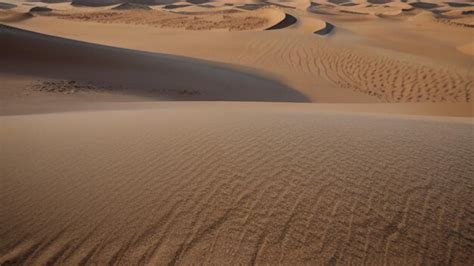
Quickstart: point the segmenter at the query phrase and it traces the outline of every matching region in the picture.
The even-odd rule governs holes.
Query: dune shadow
[[[392,0],[367,0],[368,3],[375,4],[387,4],[392,2]]]
[[[336,27],[332,24],[327,22],[325,22],[325,26],[324,28],[314,32],[314,34],[323,35],[327,35],[332,32],[332,30]]]
[[[11,9],[17,7],[17,5],[9,3],[1,2],[0,3],[0,10],[4,9],[3,10]]]
[[[434,3],[424,2],[413,2],[408,4],[416,8],[426,9],[430,9],[439,7],[439,5]]]
[[[297,21],[296,17],[293,16],[288,14],[289,13],[285,13],[285,16],[283,20],[276,24],[266,29],[267,30],[274,30],[286,28],[296,23]]]
[[[237,8],[249,11],[257,10],[268,6],[268,4],[262,3],[252,3],[250,4],[245,4],[237,6]]]
[[[116,10],[152,10],[149,6],[141,4],[132,3],[128,2],[121,4],[111,9]]]
[[[446,2],[446,4],[447,4],[451,7],[467,7],[474,6],[474,4],[470,3],[460,2]]]
[[[121,0],[104,0],[100,1],[94,0],[72,0],[71,5],[75,6],[79,6],[96,7],[107,6],[119,4],[123,3],[123,1]]]
[[[0,25],[0,57],[3,61],[0,67],[0,72],[26,75],[45,78],[97,82],[107,85],[109,91],[114,93],[114,88],[125,88],[120,92],[128,94],[163,100],[163,91],[170,92],[192,91],[194,95],[174,93],[168,93],[165,98],[173,100],[202,100],[296,102],[310,102],[307,97],[284,84],[245,68],[186,57],[118,48],[72,40],[33,32],[4,25]]]
[[[165,9],[174,9],[186,7],[191,6],[190,4],[168,4],[170,5],[166,5],[162,8]]]

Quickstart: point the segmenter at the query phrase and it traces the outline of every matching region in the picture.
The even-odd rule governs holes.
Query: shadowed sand
[[[157,109],[122,111],[111,111],[1,117],[2,216],[9,218],[1,220],[0,263],[41,264],[186,264],[196,262],[218,264],[321,264],[326,263],[355,264],[457,264],[468,265],[473,263],[472,226],[474,174],[472,136],[473,124],[342,114],[321,113],[289,106],[238,103],[203,105],[169,103]]]
[[[141,52],[98,45],[59,38],[17,29],[6,26],[0,26],[0,35],[3,40],[0,44],[0,55],[5,63],[0,66],[0,72],[52,79],[69,79],[87,81],[109,85],[111,90],[123,88],[122,92],[150,97],[156,99],[185,99],[190,97],[195,100],[298,101],[307,101],[303,95],[282,84],[254,74],[241,68],[226,66],[220,64],[182,57]],[[196,91],[193,95],[178,93],[183,90]],[[3,93],[8,94],[8,88],[3,88]],[[256,85],[259,89],[255,90]]]

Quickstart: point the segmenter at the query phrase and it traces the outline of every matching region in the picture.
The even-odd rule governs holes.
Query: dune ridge
[[[125,93],[142,95],[155,99],[182,99],[205,100],[225,100],[280,101],[292,101],[303,102],[307,101],[305,96],[282,84],[240,68],[183,57],[135,51],[93,44],[60,38],[18,29],[0,24],[0,36],[4,41],[0,42],[0,55],[5,63],[0,66],[0,73],[13,73],[49,79],[68,79],[106,83],[110,88],[119,87],[125,87]],[[178,93],[183,90],[200,92],[192,95]],[[39,48],[43,53],[36,53]],[[258,84],[259,90],[253,89]]]
[[[67,13],[69,12],[58,12],[48,15],[63,19],[82,21],[91,21],[103,23],[118,23],[155,26],[166,28],[183,28],[187,30],[219,30],[226,29],[231,31],[242,30],[253,30],[264,29],[270,27],[276,27],[277,24],[285,25],[287,18],[280,18],[282,12],[277,10],[267,9],[243,12],[235,10],[223,10],[212,12],[164,12],[160,10],[153,10],[146,6],[141,6],[137,4],[128,4],[126,5],[120,5],[109,10]],[[163,9],[174,9],[178,7],[184,7],[187,5],[167,5]],[[125,12],[132,9],[138,12]],[[147,12],[139,12],[137,11],[149,11]]]

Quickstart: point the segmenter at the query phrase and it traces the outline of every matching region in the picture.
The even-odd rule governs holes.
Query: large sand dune
[[[0,71],[4,73],[13,73],[45,79],[63,79],[85,81],[107,85],[112,92],[120,89],[122,93],[145,96],[156,99],[230,100],[277,101],[306,101],[303,95],[284,85],[240,68],[227,66],[200,60],[167,55],[140,52],[103,46],[59,38],[20,30],[6,26],[0,26],[0,55],[4,63],[0,67]],[[3,91],[6,95],[11,91],[4,87]]]
[[[58,114],[2,117],[2,191],[1,196],[2,206],[0,263],[49,264],[183,264],[199,262],[217,264],[317,264],[328,263],[351,264],[441,264],[470,265],[474,263],[473,236],[474,199],[472,124],[424,120],[322,113],[300,109],[296,106],[268,106],[259,104],[195,105],[190,103],[178,105],[170,104],[150,110],[87,112]]]

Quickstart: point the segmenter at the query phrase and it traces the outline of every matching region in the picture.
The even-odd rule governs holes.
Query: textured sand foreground
[[[322,113],[289,107],[278,108],[263,104],[194,105],[190,103],[146,110],[87,112],[1,117],[2,217],[0,231],[0,263],[45,264],[108,263],[126,265],[139,263],[158,264],[194,263],[235,264],[302,264],[340,263],[345,264],[441,264],[472,265],[474,258],[473,242],[474,236],[474,152],[472,144],[473,124],[388,117]]]
[[[126,0],[0,0],[0,265],[340,265],[474,265],[474,125],[473,121],[474,5],[471,0],[442,1],[438,0],[225,0]]]

